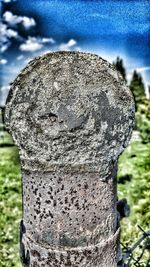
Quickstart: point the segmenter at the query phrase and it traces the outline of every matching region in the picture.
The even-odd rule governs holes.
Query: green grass
[[[9,144],[13,144],[13,142],[12,138],[9,133],[5,131],[5,132],[0,131],[0,133],[4,133],[5,134],[1,134],[0,137],[0,145]]]
[[[130,245],[134,243],[140,235],[141,233],[137,226],[138,224],[145,230],[149,229],[150,215],[149,205],[150,193],[150,144],[143,144],[139,142],[132,142],[119,159],[118,174],[118,194],[119,198],[127,198],[131,208],[131,214],[129,218],[123,219],[121,223],[122,229],[122,241],[126,244]],[[0,151],[0,267],[21,267],[19,256],[19,225],[21,217],[21,197],[21,181],[20,168],[18,158],[18,153],[16,147],[12,147],[8,148],[1,148]],[[144,256],[143,262],[148,259],[148,250]],[[139,251],[137,251],[138,256]]]
[[[0,267],[21,267],[19,260],[19,226],[21,215],[21,205],[22,207],[21,198],[21,182],[20,167],[18,161],[18,155],[17,150],[14,146],[10,148],[1,148],[0,151]]]
[[[121,236],[122,242],[126,245],[131,246],[142,234],[138,227],[139,224],[145,231],[150,229],[150,144],[143,144],[139,142],[132,142],[127,148],[120,158],[118,167],[118,195],[119,199],[123,198],[127,199],[131,209],[131,213],[129,217],[122,220],[121,225]],[[147,249],[142,259],[143,265],[140,266],[146,266],[146,262],[150,256],[149,252]],[[139,254],[141,248],[138,248],[135,252],[136,258]]]

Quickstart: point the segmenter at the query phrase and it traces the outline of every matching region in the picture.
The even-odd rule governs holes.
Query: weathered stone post
[[[134,113],[134,105],[132,96],[121,76],[110,64],[97,55],[75,52],[55,52],[33,59],[16,79],[11,88],[7,101],[5,119],[7,127],[12,134],[14,140],[20,151],[23,185],[23,220],[21,224],[21,257],[23,266],[40,267],[116,267],[119,260],[119,225],[117,220],[116,199],[116,184],[117,158],[127,145],[131,135]]]

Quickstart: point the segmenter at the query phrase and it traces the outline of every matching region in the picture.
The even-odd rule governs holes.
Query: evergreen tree
[[[139,104],[143,102],[143,100],[146,96],[145,93],[145,89],[144,84],[142,78],[142,76],[135,70],[133,73],[132,79],[129,86],[131,91],[132,91],[135,101],[136,112],[138,108],[138,106]]]
[[[126,71],[124,66],[123,59],[122,59],[119,57],[118,56],[115,62],[113,62],[113,64],[116,68],[121,74],[127,83],[126,76]]]

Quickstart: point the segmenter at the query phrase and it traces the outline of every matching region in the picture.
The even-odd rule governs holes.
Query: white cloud
[[[7,40],[7,38],[17,38],[18,36],[18,35],[17,31],[14,30],[7,27],[8,26],[2,23],[0,23],[0,31],[1,41],[6,42]]]
[[[127,71],[127,80],[130,81],[131,81],[133,73],[134,72],[129,71],[128,73]]]
[[[10,38],[17,38],[18,37],[18,33],[14,30],[8,28],[7,31],[7,36]]]
[[[25,65],[29,63],[33,58],[34,57],[29,57],[25,59],[24,63]]]
[[[0,50],[1,52],[5,52],[7,50],[11,43],[10,40],[12,38],[18,39],[20,38],[17,32],[17,31],[14,30],[7,27],[8,26],[3,23],[0,23]]]
[[[136,68],[136,71],[139,72],[144,72],[150,70],[150,66],[145,66],[147,67],[142,67]]]
[[[34,52],[39,50],[43,48],[44,44],[49,43],[53,44],[54,42],[55,44],[55,40],[52,38],[46,38],[36,37],[38,38],[34,37],[30,37],[30,35],[27,40],[26,39],[25,43],[21,44],[19,48],[22,51],[30,52]]]
[[[18,0],[2,0],[2,2],[7,3],[14,2]]]
[[[4,45],[2,44],[0,44],[0,51],[1,53],[5,52],[8,48],[9,47],[9,43],[8,43]]]
[[[39,50],[43,47],[43,44],[39,42],[37,38],[33,37],[28,37],[28,38],[25,43],[21,44],[19,47],[21,51],[32,52]]]
[[[19,55],[17,58],[18,61],[22,60],[24,57],[23,55]]]
[[[52,38],[42,38],[42,43],[50,43],[54,44],[55,42],[56,41]]]
[[[36,26],[35,20],[32,18],[24,17],[20,17],[21,20],[22,18],[22,23],[25,28],[28,29],[31,27]]]
[[[19,48],[21,51],[28,52],[33,52],[41,50],[44,46],[45,45],[46,47],[48,43],[54,44],[55,42],[56,41],[52,38],[42,37],[32,37],[28,36],[28,37],[25,41],[21,36],[20,37],[16,29],[13,28],[14,25],[15,27],[18,23],[19,24],[23,25],[26,30],[33,26],[36,26],[36,23],[34,19],[33,18],[29,18],[25,16],[21,16],[15,15],[11,12],[10,11],[6,11],[3,15],[3,22],[1,23],[0,32],[1,39],[0,42],[0,50],[1,52],[5,52],[8,49],[12,42],[11,38],[18,39],[19,41],[23,41],[24,40],[24,43],[20,44]]]
[[[15,15],[11,12],[10,11],[6,11],[3,15],[3,17],[4,21],[8,23],[9,25],[14,26],[17,24],[21,23],[26,29],[29,29],[31,27],[36,26],[36,23],[34,19],[32,18],[31,18],[24,16],[19,16]]]
[[[7,91],[9,91],[10,87],[11,86],[2,86],[1,88],[0,86],[0,91],[4,93]]]
[[[82,51],[81,47],[77,46],[76,48],[75,46],[75,51],[81,52]]]
[[[50,53],[54,51],[52,50],[44,50],[41,55],[43,54],[44,51],[44,54]]]
[[[71,39],[67,42],[69,43],[64,44],[64,43],[59,46],[59,50],[69,51],[72,47],[76,45],[78,43],[73,39]]]
[[[0,64],[4,65],[7,64],[8,61],[6,59],[2,58],[0,61]]]

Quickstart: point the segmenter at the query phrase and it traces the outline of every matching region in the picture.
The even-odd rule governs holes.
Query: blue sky
[[[1,84],[4,96],[9,83],[13,80],[22,67],[23,68],[31,58],[47,51],[64,50],[75,50],[86,51],[96,53],[111,62],[115,60],[117,56],[122,57],[128,73],[128,79],[130,79],[134,69],[140,71],[146,84],[150,84],[150,46],[149,42],[150,34],[150,2],[147,0],[17,0],[1,0],[2,14],[2,30],[1,59],[2,66],[1,69]]]

